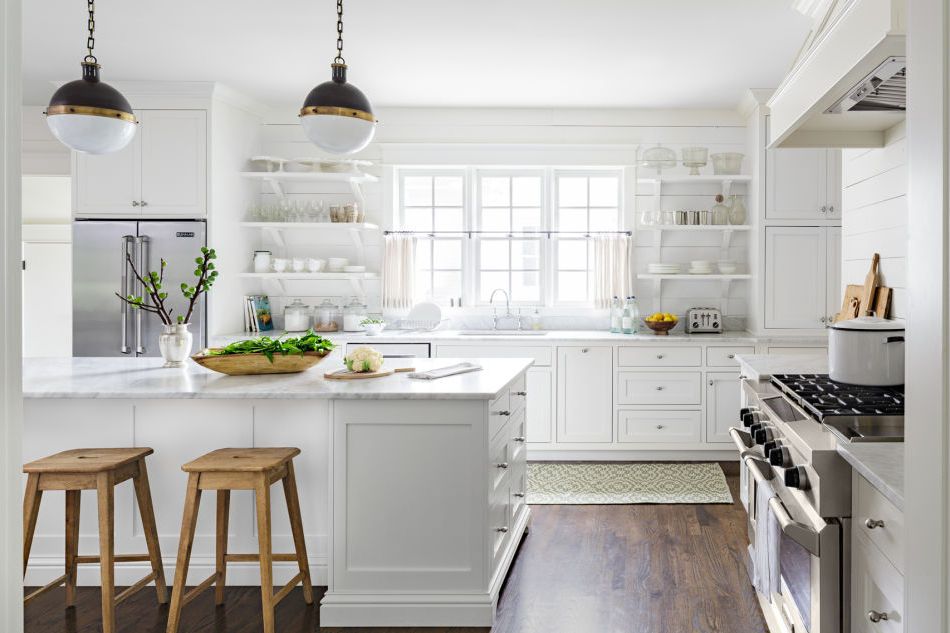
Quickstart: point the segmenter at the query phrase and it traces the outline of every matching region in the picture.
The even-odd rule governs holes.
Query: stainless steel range
[[[851,468],[837,452],[838,441],[903,441],[903,389],[862,387],[833,382],[825,374],[774,375],[770,381],[743,380],[743,406],[740,423],[730,431],[742,459],[740,497],[749,515],[749,575],[755,578],[757,566],[761,578],[761,555],[757,557],[756,546],[765,544],[769,560],[773,560],[778,569],[778,582],[769,582],[768,606],[786,633],[841,633],[850,631],[849,615],[842,598],[850,594]],[[771,521],[777,522],[779,538],[769,541],[760,537]]]

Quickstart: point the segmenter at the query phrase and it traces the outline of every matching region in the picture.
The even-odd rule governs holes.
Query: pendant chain
[[[87,22],[88,33],[87,42],[87,55],[84,59],[84,62],[93,64],[97,63],[97,58],[94,56],[93,51],[95,44],[94,29],[95,31],[95,11],[94,0],[87,0],[88,21]]]
[[[343,0],[337,0],[337,54],[334,60],[334,63],[341,64],[345,64],[345,61],[343,57]],[[94,0],[89,0],[90,4]]]

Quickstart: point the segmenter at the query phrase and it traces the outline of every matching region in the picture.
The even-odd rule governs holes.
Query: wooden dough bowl
[[[216,355],[209,355],[197,354],[190,357],[198,364],[208,369],[229,375],[250,375],[296,373],[305,371],[320,363],[329,352],[306,352],[301,355],[290,354],[286,355],[275,354],[272,363],[263,353]]]

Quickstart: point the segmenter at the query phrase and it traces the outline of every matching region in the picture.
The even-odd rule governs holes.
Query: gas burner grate
[[[820,421],[827,416],[903,416],[904,398],[903,388],[858,386],[831,381],[827,374],[787,374],[772,376],[772,382],[812,414]]]

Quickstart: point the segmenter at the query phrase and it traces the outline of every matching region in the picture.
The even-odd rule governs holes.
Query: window
[[[590,305],[592,294],[592,247],[589,232],[619,230],[622,226],[622,169],[591,169],[527,168],[493,169],[467,168],[463,169],[409,169],[397,171],[397,229],[417,231],[417,295],[420,300],[432,300],[444,305],[486,305],[493,290],[499,288],[508,292],[514,305]]]

